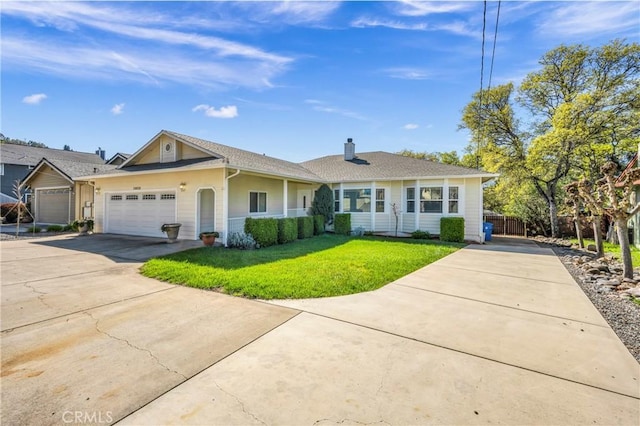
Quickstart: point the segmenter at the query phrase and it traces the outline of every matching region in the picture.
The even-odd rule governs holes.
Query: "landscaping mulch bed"
[[[637,361],[640,363],[640,307],[636,301],[640,301],[640,269],[636,268],[633,280],[626,280],[621,277],[622,266],[616,259],[609,256],[598,260],[593,253],[575,247],[565,240],[539,239],[535,241],[541,246],[552,248],[565,267]]]

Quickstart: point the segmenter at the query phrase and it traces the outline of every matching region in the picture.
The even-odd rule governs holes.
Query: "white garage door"
[[[37,221],[42,223],[63,224],[69,223],[70,219],[70,189],[66,188],[61,188],[59,189],[48,189],[36,190],[36,200],[37,210],[36,215]]]
[[[164,235],[160,229],[162,224],[176,222],[176,193],[171,191],[157,192],[121,193],[113,193],[107,194],[106,209],[106,224],[105,229],[107,233],[159,237]]]

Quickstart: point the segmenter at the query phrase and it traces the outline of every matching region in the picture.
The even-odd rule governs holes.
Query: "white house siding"
[[[224,174],[223,169],[210,169],[185,172],[177,172],[117,177],[106,179],[96,179],[95,187],[100,189],[100,193],[95,195],[95,232],[104,232],[106,197],[113,193],[141,194],[154,191],[168,191],[176,193],[176,221],[182,224],[179,235],[179,239],[197,239],[198,221],[198,202],[197,197],[199,189],[206,188],[213,188],[215,192],[215,229],[222,232],[225,228],[223,218],[223,206]],[[186,183],[185,191],[180,191],[179,187],[182,182]]]
[[[465,226],[465,239],[480,242],[482,239],[482,214],[483,210],[482,205],[482,186],[480,178],[465,178],[464,206]]]

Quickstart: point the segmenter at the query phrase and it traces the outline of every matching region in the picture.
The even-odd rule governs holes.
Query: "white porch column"
[[[285,218],[288,217],[288,180],[284,178],[283,183],[283,215]]]
[[[371,231],[375,231],[375,217],[376,211],[375,213],[376,207],[376,184],[374,180],[371,185],[371,192],[370,211]]]
[[[415,219],[415,229],[419,231],[419,217],[421,205],[420,201],[421,199],[420,180],[416,180],[414,207]]]
[[[449,180],[448,178],[444,178],[443,187],[443,192],[442,196],[443,200],[443,208],[442,210],[443,216],[447,216],[449,213],[449,207],[448,203],[449,195]]]

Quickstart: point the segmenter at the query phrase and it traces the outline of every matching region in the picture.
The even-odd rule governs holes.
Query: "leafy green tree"
[[[461,127],[469,130],[473,136],[468,152],[476,152],[485,170],[501,173],[516,182],[529,182],[546,205],[552,236],[559,237],[558,210],[563,186],[580,174],[591,173],[609,159],[601,153],[605,152],[611,157],[630,150],[630,145],[638,142],[638,111],[640,104],[640,45],[636,43],[629,44],[616,40],[602,47],[592,49],[583,45],[561,46],[545,54],[540,61],[542,68],[526,77],[517,91],[511,83],[478,92],[464,109]],[[516,103],[523,107],[521,114],[516,114]]]
[[[329,186],[323,183],[316,192],[313,200],[311,206],[311,215],[320,215],[324,217],[324,221],[325,225],[331,222],[333,217],[334,211],[334,201],[333,192]]]
[[[435,162],[439,162],[444,164],[457,165],[463,165],[458,155],[457,151],[453,150],[448,152],[435,152],[431,153],[425,152],[418,152],[408,149],[404,149],[396,153],[400,155],[414,158],[427,160]]]

